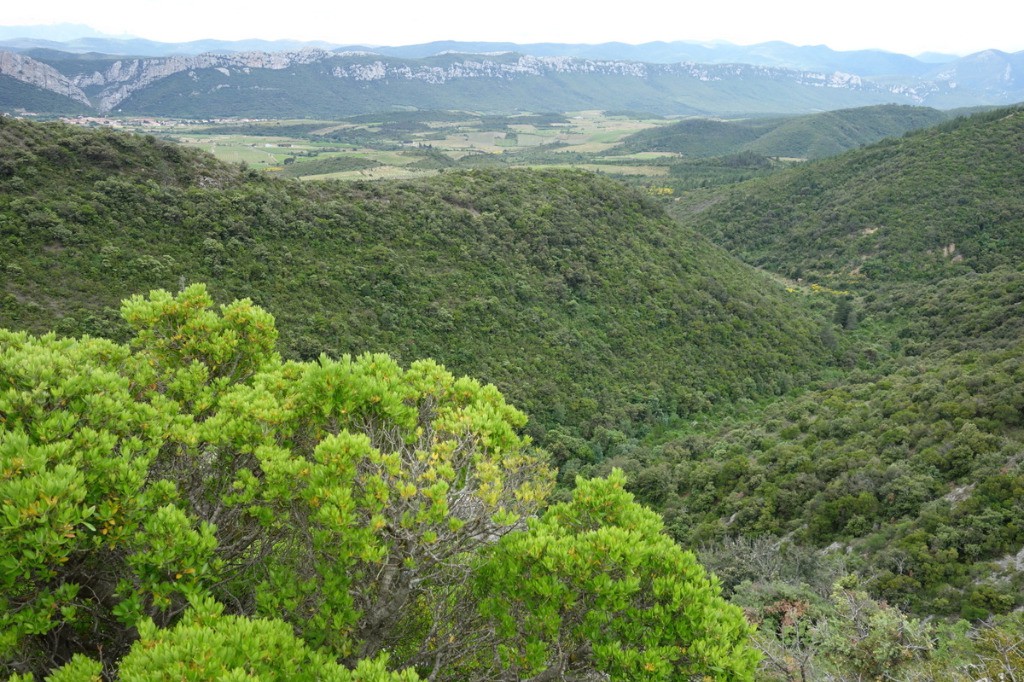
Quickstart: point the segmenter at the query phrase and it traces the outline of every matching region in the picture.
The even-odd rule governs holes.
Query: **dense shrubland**
[[[664,511],[668,528],[684,543],[701,544],[701,560],[720,576],[734,603],[787,626],[757,635],[767,666],[783,679],[819,679],[844,658],[830,654],[822,624],[837,607],[833,586],[838,575],[858,573],[857,589],[884,608],[876,618],[893,624],[898,656],[862,673],[905,679],[1011,679],[1021,667],[1022,550],[1024,521],[1021,428],[1024,411],[1020,306],[1024,296],[1019,201],[1024,168],[1017,150],[1024,128],[1019,107],[958,120],[727,191],[690,195],[679,203],[681,221],[703,231],[744,259],[817,284],[790,286],[795,294],[835,301],[829,337],[845,372],[771,405],[748,405],[727,419],[698,421],[646,443],[635,442],[613,460],[631,474],[632,490]],[[866,628],[851,635],[867,643],[873,637]],[[896,633],[920,635],[915,642],[899,638]],[[576,469],[599,474],[601,465]]]
[[[184,671],[198,638],[212,664],[257,675],[294,675],[250,659],[264,652],[296,661],[313,677],[373,679],[416,674],[435,679],[579,679],[598,668],[618,679],[684,679],[697,668],[740,678],[753,666],[742,624],[682,546],[691,547],[753,623],[765,679],[998,679],[1021,669],[1022,427],[1020,185],[1021,113],[1012,109],[970,118],[732,188],[694,191],[673,202],[682,225],[671,224],[654,201],[584,173],[450,172],[424,182],[295,185],[266,179],[151,140],[0,120],[0,250],[3,256],[2,325],[52,336],[4,332],[3,481],[11,525],[6,554],[4,644],[12,671],[65,669],[60,677],[159,669],[203,680],[210,670]],[[700,229],[744,259],[806,281],[781,284],[741,266],[694,235]],[[204,292],[186,284],[203,278],[220,300],[251,296],[275,316],[282,340],[261,308],[239,302],[214,315]],[[451,375],[423,356],[491,382],[531,417],[529,423],[493,389]],[[730,651],[681,643],[704,634],[734,642]],[[474,485],[447,458],[476,456]],[[185,292],[131,299],[119,314],[119,298],[157,287]]]
[[[384,350],[403,362],[429,356],[453,369],[494,383],[531,417],[532,434],[544,440],[551,428],[588,441],[599,427],[634,433],[662,420],[739,398],[785,393],[830,357],[817,335],[819,323],[771,280],[758,277],[694,234],[680,231],[653,201],[600,177],[580,172],[477,171],[446,174],[430,181],[308,185],[266,179],[151,139],[0,119],[0,249],[6,283],[0,295],[0,324],[39,332],[88,333],[126,341],[128,331],[116,312],[121,299],[153,288],[175,289],[202,280],[222,299],[249,297],[273,313],[283,330],[282,353],[296,359]]]
[[[92,338],[33,337],[23,332],[0,331],[0,549],[0,659],[8,673],[47,675],[54,680],[91,680],[98,674],[123,679],[299,679],[376,680],[549,679],[601,670],[620,679],[749,678],[756,660],[740,610],[727,604],[694,558],[665,535],[657,515],[633,502],[620,474],[579,483],[571,498],[540,513],[554,481],[543,454],[518,432],[526,421],[491,385],[453,376],[433,361],[415,361],[405,370],[385,354],[285,362],[277,355],[273,317],[244,299],[214,311],[204,287],[194,285],[175,297],[160,291],[124,302],[123,314],[134,335],[127,346]]]

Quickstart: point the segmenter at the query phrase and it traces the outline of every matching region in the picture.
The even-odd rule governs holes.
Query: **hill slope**
[[[888,281],[941,277],[1018,262],[1024,250],[1024,158],[1020,153],[1024,140],[1024,109],[1010,108],[961,119],[838,157],[810,164],[724,192],[707,195],[692,194],[674,209],[685,222],[747,261],[791,276],[850,282],[862,279]]]
[[[670,125],[638,132],[625,139],[620,148],[627,153],[651,151],[674,152],[693,157],[707,157],[752,152],[765,156],[800,158],[821,158],[835,155],[889,137],[898,136],[910,131],[934,125],[947,119],[947,115],[935,109],[896,105],[880,105],[786,118],[721,121],[705,119],[689,119]]]
[[[1021,189],[1024,184],[1024,110],[1010,109],[958,120],[838,157],[717,191],[692,193],[676,206],[683,224],[705,232],[740,256],[768,269],[825,283],[792,287],[795,294],[832,301],[834,327],[846,375],[733,420],[694,425],[652,445],[617,450],[610,461],[632,472],[637,492],[665,512],[681,541],[706,543],[708,560],[738,592],[785,590],[806,582],[827,591],[836,571],[859,573],[875,596],[922,614],[976,618],[1021,607],[1024,581],[1024,508],[1021,504],[1024,401],[1022,386],[1024,271]],[[794,564],[767,571],[744,553],[751,545],[735,536],[770,538],[764,546],[787,547]]]
[[[0,119],[0,214],[4,237],[0,250],[6,270],[0,308],[0,326],[118,336],[122,334],[113,310],[126,295],[156,287],[177,290],[184,282],[205,281],[221,300],[249,295],[277,317],[285,352],[297,357],[383,349],[403,361],[431,356],[454,370],[490,380],[535,417],[536,432],[562,424],[588,437],[600,426],[629,431],[668,415],[686,414],[732,398],[783,391],[828,357],[818,335],[819,323],[800,310],[780,286],[746,268],[692,232],[678,229],[656,204],[606,179],[579,172],[449,172],[428,181],[372,184],[301,184],[270,180],[151,139]]]

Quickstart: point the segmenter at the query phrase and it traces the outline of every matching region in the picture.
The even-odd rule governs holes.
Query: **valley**
[[[134,130],[208,152],[226,163],[240,163],[278,177],[343,180],[427,177],[446,170],[481,168],[576,168],[608,175],[662,197],[686,190],[741,181],[767,174],[817,156],[834,154],[887,137],[893,137],[955,117],[959,113],[896,105],[872,107],[785,118],[687,118],[680,121],[637,112],[591,111],[504,116],[452,111],[413,111],[357,116],[338,121],[311,121],[306,119],[197,121],[168,119],[78,117],[64,119],[76,125]]]
[[[142,130],[208,151],[229,163],[242,162],[281,176],[314,179],[366,179],[386,177],[425,177],[447,168],[528,167],[570,167],[585,163],[594,170],[654,177],[668,173],[665,168],[640,163],[673,155],[654,154],[633,156],[634,165],[622,165],[622,157],[608,158],[601,154],[630,134],[659,123],[658,119],[608,115],[598,111],[564,114],[524,114],[517,116],[485,116],[469,112],[410,112],[361,116],[341,121],[267,121],[237,125],[227,122],[214,126],[190,126],[168,136],[165,127]]]
[[[723,680],[993,679],[1020,671],[1024,604],[1024,366],[1021,362],[1024,289],[1024,110],[1019,106],[957,110],[874,103],[800,116],[581,109],[552,113],[439,109],[237,119],[110,117],[130,133],[83,117],[77,126],[0,117],[0,485],[6,518],[1,578],[0,659],[14,680],[80,669],[85,677],[166,665],[170,680],[188,664],[188,645],[219,632],[206,660],[235,661],[235,640],[281,648],[326,676],[396,682],[420,679],[681,679],[707,674]],[[176,71],[134,102],[140,111],[170,99]],[[444,78],[471,81],[447,55]],[[361,61],[360,82],[386,78]],[[581,65],[565,62],[558,77],[580,76]],[[167,658],[146,664],[151,647]]]

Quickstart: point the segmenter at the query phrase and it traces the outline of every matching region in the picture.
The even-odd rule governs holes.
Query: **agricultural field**
[[[402,112],[354,117],[337,121],[288,120],[197,122],[141,126],[145,132],[208,152],[220,159],[285,177],[305,179],[372,179],[429,176],[451,167],[575,167],[636,180],[666,176],[679,154],[658,152],[616,156],[604,155],[631,134],[669,122],[642,114],[610,115],[596,110],[566,114],[499,116],[460,112]]]

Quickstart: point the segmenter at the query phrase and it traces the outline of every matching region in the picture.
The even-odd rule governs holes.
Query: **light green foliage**
[[[79,654],[74,654],[71,661],[46,677],[46,682],[102,682],[102,666],[99,662]]]
[[[162,290],[155,291],[149,299],[136,295],[122,305],[122,316],[136,332],[132,345],[151,367],[167,396],[185,402],[197,416],[204,414],[212,404],[218,392],[228,386],[246,381],[262,366],[272,360],[277,334],[272,316],[245,299],[223,307],[219,315],[211,309],[213,303],[204,285],[192,285],[175,297]]]
[[[416,680],[417,670],[447,681],[502,673],[495,660],[519,670],[519,656],[536,657],[535,642],[521,638],[504,620],[501,634],[491,626],[497,593],[474,591],[479,575],[496,570],[505,556],[516,571],[521,543],[535,536],[596,559],[578,576],[572,560],[551,576],[571,587],[573,615],[544,636],[591,643],[596,668],[626,675],[679,669],[727,674],[753,664],[744,625],[692,559],[663,535],[656,515],[633,504],[620,478],[582,486],[577,503],[556,506],[524,533],[525,520],[535,518],[554,484],[543,454],[519,433],[527,420],[492,386],[454,376],[432,360],[413,362],[406,370],[386,354],[318,358],[314,363],[283,362],[276,353],[274,320],[245,300],[215,310],[204,287],[196,285],[174,296],[161,291],[126,301],[122,312],[136,334],[128,347],[88,338],[78,340],[0,332],[0,549],[0,658],[9,673],[26,670],[57,680],[91,681],[99,672],[126,680]],[[534,627],[532,617],[517,606],[527,633]]]
[[[461,555],[479,548],[489,537],[503,534],[544,500],[552,483],[546,468],[515,429],[526,421],[493,387],[454,377],[436,363],[420,360],[404,371],[387,355],[366,355],[355,359],[322,357],[316,363],[278,365],[257,377],[253,386],[240,386],[222,396],[220,411],[201,426],[200,435],[220,457],[249,462],[254,468],[238,467],[226,488],[231,505],[245,503],[248,516],[276,540],[260,550],[266,559],[247,568],[239,582],[259,586],[255,599],[260,613],[287,614],[308,640],[328,644],[345,653],[378,651],[407,609]]]
[[[77,342],[49,336],[37,339],[0,330],[0,501],[4,519],[0,534],[0,614],[0,651],[4,657],[14,655],[24,637],[45,634],[62,623],[73,623],[82,628],[100,628],[112,618],[107,600],[83,609],[83,600],[100,593],[108,595],[113,586],[99,577],[104,567],[121,564],[135,549],[136,531],[149,503],[165,503],[166,487],[143,488],[147,468],[161,446],[161,437],[170,422],[169,414],[153,403],[135,400],[133,383],[122,372],[129,359],[127,350],[105,341],[87,339]]]
[[[0,625],[3,629],[1,644],[4,651],[9,651],[23,634],[43,633],[50,629],[56,610],[73,599],[78,588],[69,585],[52,588],[35,588],[35,584],[48,582],[60,564],[67,562],[77,530],[86,530],[87,519],[92,515],[92,509],[83,507],[85,493],[82,474],[70,465],[54,465],[49,471],[47,466],[48,454],[61,448],[32,445],[24,433],[2,433],[0,437],[0,456],[5,480],[0,484],[3,518],[3,533],[0,537],[0,569],[2,573],[2,595]]]
[[[255,619],[224,615],[222,606],[210,600],[204,600],[196,603],[173,628],[159,629],[150,621],[140,625],[139,638],[121,664],[118,677],[125,682],[204,682],[211,679],[268,682],[284,681],[377,682],[412,682],[418,678],[413,672],[393,673],[386,671],[386,658],[363,661],[353,672],[341,666],[324,653],[313,649],[294,635],[289,625],[277,620]]]
[[[330,647],[344,656],[375,654],[390,640],[409,603],[419,598],[448,561],[478,547],[490,534],[502,534],[544,500],[551,483],[545,468],[514,429],[526,421],[493,387],[454,377],[433,361],[417,361],[406,371],[388,356],[377,355],[282,364],[273,353],[273,320],[244,301],[224,308],[223,317],[212,314],[206,291],[194,286],[174,298],[162,293],[125,303],[126,318],[140,330],[134,343],[145,368],[155,368],[156,381],[202,419],[175,453],[160,462],[200,518],[217,524],[218,558],[228,581],[227,595],[260,613],[286,618],[309,643]],[[194,568],[187,562],[175,574]]]
[[[622,680],[685,680],[700,672],[718,680],[751,679],[757,657],[747,643],[749,631],[740,611],[720,599],[717,583],[706,575],[691,553],[682,550],[664,534],[659,516],[635,503],[623,487],[626,478],[617,470],[607,479],[579,480],[571,502],[554,505],[524,533],[511,534],[498,543],[481,574],[477,588],[483,595],[482,608],[506,642],[499,647],[503,665],[524,677],[536,675],[544,679],[557,679],[564,674],[596,670]]]
[[[135,550],[126,560],[131,570],[131,583],[126,582],[120,586],[122,593],[132,592],[148,595],[156,607],[164,609],[169,608],[175,595],[186,596],[198,593],[203,582],[221,568],[214,554],[217,544],[213,526],[202,522],[197,529],[185,512],[172,505],[165,505],[154,510],[146,517],[136,535]],[[133,600],[123,602],[118,614],[122,619],[130,619],[127,607]]]

